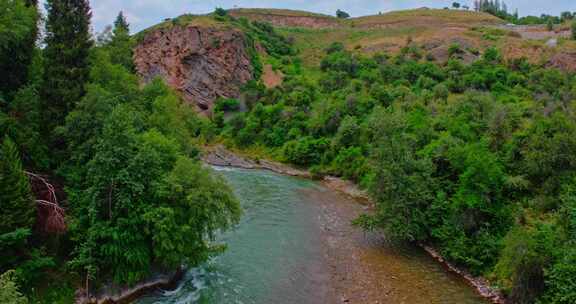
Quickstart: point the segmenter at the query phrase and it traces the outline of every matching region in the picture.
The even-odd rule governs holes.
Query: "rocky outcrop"
[[[250,57],[246,47],[246,39],[243,33],[237,29],[193,26],[175,26],[168,28],[161,28],[146,34],[135,49],[134,58],[136,69],[144,82],[149,82],[156,77],[162,77],[168,85],[180,92],[184,100],[194,105],[199,112],[209,112],[213,107],[215,100],[219,97],[233,98],[238,97],[241,85],[253,79],[253,70]]]

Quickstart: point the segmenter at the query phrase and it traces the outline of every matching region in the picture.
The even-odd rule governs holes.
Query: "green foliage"
[[[43,52],[45,60],[45,74],[42,92],[45,114],[46,124],[50,129],[63,123],[66,116],[85,93],[84,88],[89,76],[89,68],[88,57],[92,42],[90,36],[90,22],[91,14],[89,5],[87,0],[48,0],[47,5],[46,35],[45,40],[46,46]]]
[[[235,111],[239,110],[240,106],[240,104],[238,100],[233,98],[222,98],[218,100],[217,99],[216,104],[214,110],[215,112],[222,111],[224,112]]]
[[[28,67],[32,61],[35,53],[35,44],[37,36],[37,23],[39,14],[35,4],[29,4],[25,1],[21,0],[4,0],[0,2],[0,72],[0,92],[8,93],[18,89],[26,83],[29,77],[28,72]]]
[[[7,304],[27,304],[28,302],[27,298],[20,292],[16,282],[15,273],[14,271],[8,271],[0,275],[0,302]]]
[[[224,17],[228,15],[228,12],[224,9],[220,7],[217,7],[214,12],[215,15],[220,17]]]
[[[212,240],[216,231],[229,228],[238,221],[241,211],[238,203],[224,181],[211,175],[209,171],[196,162],[184,157],[179,157],[172,170],[166,177],[159,194],[161,199],[171,203],[163,207],[152,209],[144,214],[144,218],[152,235],[154,254],[164,266],[177,267],[183,263],[190,265],[196,265],[206,260],[211,254],[219,251],[205,240]]]
[[[407,117],[401,113],[391,113],[380,109],[371,120],[373,124],[371,128],[376,132],[372,135],[377,140],[373,154],[375,176],[370,187],[371,192],[378,202],[378,210],[375,215],[360,217],[355,223],[367,229],[382,228],[388,237],[412,240],[425,240],[429,230],[427,226],[426,212],[433,196],[434,182],[431,177],[432,171],[432,164],[428,160],[415,157],[413,153],[416,143],[413,139],[398,131],[407,127]]]
[[[22,228],[31,229],[35,219],[35,204],[31,192],[27,176],[24,173],[18,151],[15,145],[10,138],[6,137],[4,140],[0,150],[0,203],[1,201],[0,216],[2,220],[0,223],[0,235]]]
[[[105,46],[108,50],[112,63],[122,65],[130,71],[134,71],[133,56],[134,40],[130,36],[130,30],[128,22],[122,12],[120,12],[117,17],[114,23],[113,33],[112,38],[109,43]]]
[[[545,271],[549,266],[555,255],[556,249],[559,244],[556,235],[558,234],[553,225],[537,223],[536,227],[517,227],[509,232],[504,241],[505,246],[497,266],[496,271],[499,277],[503,278],[503,284],[507,288],[511,300],[517,303],[534,303],[537,298],[541,295],[545,287]]]
[[[552,19],[548,19],[547,26],[546,24],[546,29],[549,31],[553,31],[554,29],[554,24]]]
[[[549,288],[541,299],[539,303],[564,304],[574,303],[576,300],[576,283],[573,278],[576,277],[576,253],[572,247],[565,253],[564,257],[554,264],[546,273],[546,284]]]
[[[137,78],[122,65],[113,63],[106,47],[95,53],[90,83],[87,87],[87,94],[67,117],[66,125],[58,131],[70,143],[69,160],[61,169],[68,183],[67,193],[73,206],[74,214],[70,232],[77,249],[69,266],[93,280],[99,281],[110,278],[119,283],[134,283],[146,277],[155,263],[170,268],[186,263],[195,265],[206,260],[214,251],[210,241],[217,230],[228,228],[238,220],[239,206],[228,188],[197,163],[198,150],[192,140],[201,137],[206,129],[206,122],[196,116],[192,109],[181,103],[175,94],[158,79],[140,90]]]
[[[290,141],[285,144],[283,151],[283,155],[286,160],[292,163],[303,166],[309,166],[314,164],[318,164],[322,159],[322,155],[324,151],[328,148],[328,141],[325,139],[315,139],[310,137],[306,137],[298,140]]]
[[[346,19],[350,17],[350,15],[346,12],[339,9],[336,12],[336,17],[342,19]]]

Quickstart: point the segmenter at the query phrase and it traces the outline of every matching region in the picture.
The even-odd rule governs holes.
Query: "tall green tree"
[[[35,220],[35,206],[32,197],[29,183],[23,170],[18,151],[13,141],[6,136],[0,148],[0,217],[3,221],[0,221],[0,272],[19,266],[27,254],[26,246],[26,242],[31,233],[31,229]]]
[[[90,35],[90,25],[91,11],[87,0],[48,0],[46,6],[48,15],[46,25],[46,47],[44,51],[45,63],[44,83],[42,93],[44,104],[44,116],[50,129],[62,124],[67,114],[85,93],[85,85],[89,75],[89,63],[88,59],[89,51],[93,44]]]
[[[134,69],[133,58],[133,52],[134,42],[130,36],[130,26],[126,18],[122,12],[120,12],[117,17],[114,23],[113,33],[112,38],[108,46],[111,59],[113,64],[120,64],[132,72]]]

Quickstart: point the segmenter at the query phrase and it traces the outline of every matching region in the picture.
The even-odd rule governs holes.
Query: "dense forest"
[[[43,48],[36,47],[39,28],[39,13],[36,1],[1,0],[0,8],[0,183],[0,303],[27,303],[25,295],[35,303],[71,303],[77,285],[84,286],[84,292],[93,292],[104,283],[132,284],[150,275],[152,269],[175,269],[183,264],[197,265],[223,249],[221,245],[210,242],[217,231],[231,227],[240,217],[240,207],[227,185],[198,162],[199,144],[210,137],[209,123],[180,102],[180,98],[160,80],[142,87],[132,68],[132,42],[128,23],[122,14],[118,16],[112,33],[95,44],[89,31],[91,15],[88,0],[48,0]]]
[[[458,44],[450,48],[450,60],[445,64],[439,64],[417,44],[409,41],[398,55],[380,54],[365,56],[347,50],[338,42],[327,48],[318,72],[307,74],[293,56],[284,56],[271,62],[286,75],[281,87],[267,89],[255,82],[245,86],[242,100],[220,100],[214,120],[230,144],[253,153],[310,169],[316,176],[335,175],[352,180],[369,190],[376,203],[376,213],[357,218],[355,224],[369,230],[382,231],[389,238],[431,244],[439,248],[445,257],[476,275],[483,275],[505,291],[513,303],[574,303],[576,299],[576,213],[576,121],[575,110],[576,78],[572,74],[531,64],[525,59],[505,61],[497,49],[489,47],[473,64],[464,64],[460,57],[463,51]],[[238,113],[238,104],[247,104],[248,112]]]
[[[375,212],[361,216],[353,224],[367,230],[382,232],[389,239],[433,245],[450,261],[501,288],[513,303],[545,303],[568,304],[576,301],[576,75],[530,63],[525,59],[505,60],[496,47],[477,51],[479,58],[469,65],[462,60],[463,48],[452,44],[448,63],[439,63],[422,47],[409,39],[399,54],[362,55],[336,42],[325,50],[324,58],[315,70],[303,66],[289,38],[278,34],[270,24],[229,17],[224,9],[216,9],[213,18],[244,30],[249,42],[255,79],[261,78],[263,62],[282,72],[283,84],[267,89],[259,79],[247,83],[239,99],[220,98],[211,117],[200,116],[160,79],[141,85],[132,62],[132,49],[136,41],[122,12],[110,31],[94,39],[90,33],[90,8],[87,0],[48,0],[46,21],[42,24],[36,0],[0,0],[0,239],[0,303],[69,303],[79,285],[86,295],[107,284],[132,285],[148,277],[155,270],[173,270],[183,265],[198,265],[226,248],[213,242],[216,232],[230,228],[240,220],[241,207],[224,181],[202,165],[199,159],[203,145],[220,141],[234,148],[310,170],[317,177],[332,175],[351,180],[369,191],[375,203]],[[266,51],[266,57],[256,52],[253,43],[258,42]],[[46,32],[40,44],[39,32]]]

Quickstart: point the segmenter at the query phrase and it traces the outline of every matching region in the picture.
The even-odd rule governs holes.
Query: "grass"
[[[176,26],[187,26],[210,27],[214,27],[221,28],[226,27],[231,25],[224,21],[220,21],[210,15],[199,15],[185,14],[175,18],[167,19],[165,21],[143,30],[140,32],[134,35],[137,41],[139,41],[148,33],[157,30],[170,28]]]
[[[372,26],[385,24],[398,25],[406,23],[416,24],[419,23],[425,23],[431,26],[440,25],[455,24],[465,26],[472,26],[482,24],[504,24],[503,20],[489,14],[472,11],[435,9],[415,9],[411,10],[395,11],[378,15],[367,16],[350,19],[348,22],[352,22],[357,26]]]
[[[229,10],[230,14],[239,16],[246,15],[268,15],[277,16],[300,17],[310,17],[319,18],[338,19],[334,17],[327,15],[316,13],[304,11],[285,9],[256,8],[240,8],[236,9]]]

